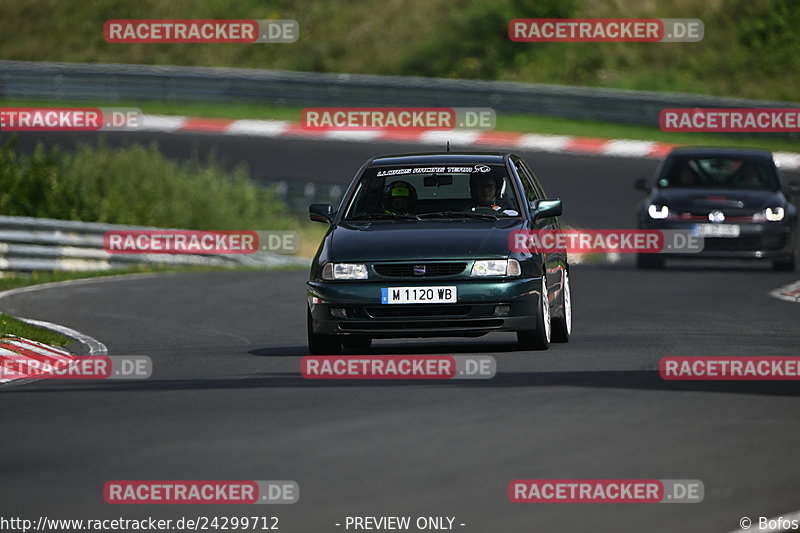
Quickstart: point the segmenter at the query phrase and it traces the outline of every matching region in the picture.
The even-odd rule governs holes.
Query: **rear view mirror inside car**
[[[423,182],[425,187],[435,187],[446,185],[450,185],[453,183],[453,179],[452,175],[435,175],[427,176],[425,177]]]

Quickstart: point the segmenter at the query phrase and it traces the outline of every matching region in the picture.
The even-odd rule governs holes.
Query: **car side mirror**
[[[562,215],[562,201],[558,198],[551,198],[547,199],[543,199],[532,202],[531,206],[535,212],[534,214],[536,218],[541,218],[556,217]]]
[[[309,207],[309,217],[311,221],[321,222],[331,224],[333,217],[333,207],[329,204],[311,204]]]
[[[788,193],[791,197],[792,196],[800,195],[800,181],[793,181],[788,184]]]
[[[650,192],[651,188],[648,178],[641,177],[636,179],[634,183],[634,188],[641,191],[646,192]]]

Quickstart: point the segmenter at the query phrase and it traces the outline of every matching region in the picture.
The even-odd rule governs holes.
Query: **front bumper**
[[[541,277],[507,280],[451,280],[436,282],[407,281],[347,282],[308,282],[308,297],[314,333],[369,336],[375,338],[462,336],[476,336],[495,331],[516,331],[533,329],[536,323],[540,295]],[[442,304],[381,304],[381,289],[388,286],[401,287],[439,286],[441,285],[456,286],[458,302]],[[333,317],[331,309],[344,310],[345,317]]]
[[[674,254],[662,253],[661,256],[688,259],[697,258],[762,259],[784,259],[793,257],[795,246],[795,233],[792,226],[788,223],[758,223],[744,222],[738,224],[740,228],[740,235],[734,238],[716,237],[705,237],[703,243],[703,251],[696,253],[686,253]],[[642,225],[640,229],[659,230],[680,230],[691,231],[697,222],[667,221],[651,221]]]

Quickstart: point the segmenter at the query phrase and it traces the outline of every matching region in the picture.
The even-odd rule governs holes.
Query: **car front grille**
[[[466,269],[466,262],[447,262],[427,263],[421,262],[419,263],[396,263],[392,264],[382,263],[373,265],[375,272],[380,275],[386,277],[409,278],[425,278],[451,276],[460,274]]]
[[[459,317],[468,316],[472,311],[472,305],[386,305],[379,307],[365,307],[364,310],[369,317],[376,318],[403,318],[426,317]]]
[[[455,320],[429,320],[416,322],[412,321],[355,321],[339,322],[340,331],[381,331],[392,332],[434,330],[444,331],[448,330],[455,331],[486,330],[497,329],[503,326],[504,321],[500,319],[459,319]]]

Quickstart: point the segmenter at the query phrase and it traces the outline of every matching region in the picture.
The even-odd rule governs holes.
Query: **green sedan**
[[[477,152],[449,152],[381,156],[371,159],[359,170],[337,209],[327,204],[310,205],[310,219],[331,225],[312,262],[308,284],[308,342],[311,354],[338,354],[344,348],[354,351],[369,349],[374,338],[477,337],[492,332],[515,331],[521,349],[546,350],[552,342],[567,342],[571,333],[571,302],[567,253],[540,253],[528,250],[516,251],[510,244],[514,232],[532,230],[559,230],[560,200],[546,197],[539,181],[523,160],[514,154]]]

